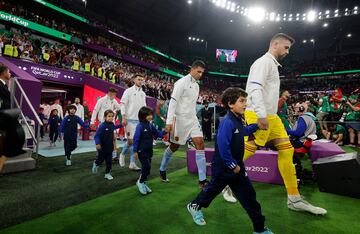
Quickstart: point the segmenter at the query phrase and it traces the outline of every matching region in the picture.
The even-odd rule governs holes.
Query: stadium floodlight
[[[196,41],[200,41],[199,37],[198,39],[197,37]]]
[[[337,9],[333,12],[338,13],[339,10]]]
[[[353,35],[350,33],[348,33],[347,36],[349,38]]]
[[[307,43],[307,40],[303,40],[303,43]]]
[[[314,39],[310,39],[310,42],[315,43],[315,40]]]
[[[353,14],[357,14],[358,12],[359,11],[355,10],[354,9]]]
[[[316,17],[316,12],[314,10],[310,10],[307,14],[307,21],[311,22],[315,21]]]
[[[188,36],[188,40],[191,40],[193,38],[189,37]]]
[[[324,27],[328,27],[328,23],[324,23],[323,26]]]
[[[338,17],[338,13],[335,13],[334,17]]]
[[[296,21],[299,21],[299,17],[296,17]]]
[[[358,8],[358,6],[356,6],[355,5],[354,10],[357,10]]]
[[[202,42],[204,42],[203,38],[201,41]]]
[[[278,15],[276,18],[277,23],[278,22],[280,21],[280,17]]]
[[[230,22],[231,23],[234,21],[231,19]]]
[[[296,15],[297,17],[301,15],[299,14],[298,12]]]
[[[270,21],[274,21],[275,19],[275,13],[273,12],[271,12],[269,16]]]
[[[188,0],[188,4],[192,4],[192,0]]]
[[[326,14],[330,14],[330,10],[326,10],[325,14],[326,12]]]
[[[265,10],[263,8],[257,7],[253,7],[249,9],[248,14],[248,18],[253,21],[258,23],[259,22],[263,21],[265,17]]]

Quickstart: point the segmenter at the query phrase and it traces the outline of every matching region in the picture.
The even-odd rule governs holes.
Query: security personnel
[[[102,78],[103,74],[103,70],[102,67],[99,67],[97,71],[97,74],[99,78]]]
[[[76,59],[74,59],[73,62],[72,70],[77,71],[79,70],[80,64],[78,60]]]
[[[91,63],[85,63],[84,67],[84,71],[87,73],[90,73]],[[91,69],[91,72],[93,72],[93,69]]]
[[[4,51],[4,55],[11,56],[12,58],[13,54],[13,46],[10,44],[6,44],[5,47]]]

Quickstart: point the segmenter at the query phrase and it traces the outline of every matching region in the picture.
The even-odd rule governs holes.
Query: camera
[[[14,157],[20,155],[26,151],[23,151],[23,147],[25,140],[25,134],[23,129],[19,123],[18,118],[20,114],[20,109],[8,109],[0,111],[0,155],[4,155],[7,157]]]

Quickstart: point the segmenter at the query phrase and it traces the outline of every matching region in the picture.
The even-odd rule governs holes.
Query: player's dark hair
[[[279,33],[277,34],[276,34],[272,37],[271,42],[279,38],[285,39],[291,42],[291,46],[292,45],[295,43],[295,39],[292,37],[284,33]]]
[[[192,63],[191,68],[195,68],[200,67],[204,69],[205,69],[205,63],[201,60],[196,60]]]
[[[111,86],[108,90],[108,92],[113,93],[117,93],[117,89],[116,89],[112,87]]]
[[[3,64],[0,64],[0,74],[1,74],[7,70],[8,70],[8,67]]]

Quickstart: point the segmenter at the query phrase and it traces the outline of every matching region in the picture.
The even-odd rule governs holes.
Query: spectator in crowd
[[[360,102],[358,101],[359,97],[355,95],[351,95],[346,103],[348,107],[347,106],[347,111],[345,119],[346,126],[349,132],[350,144],[350,146],[355,146],[355,138],[357,135],[357,146],[360,146]]]

